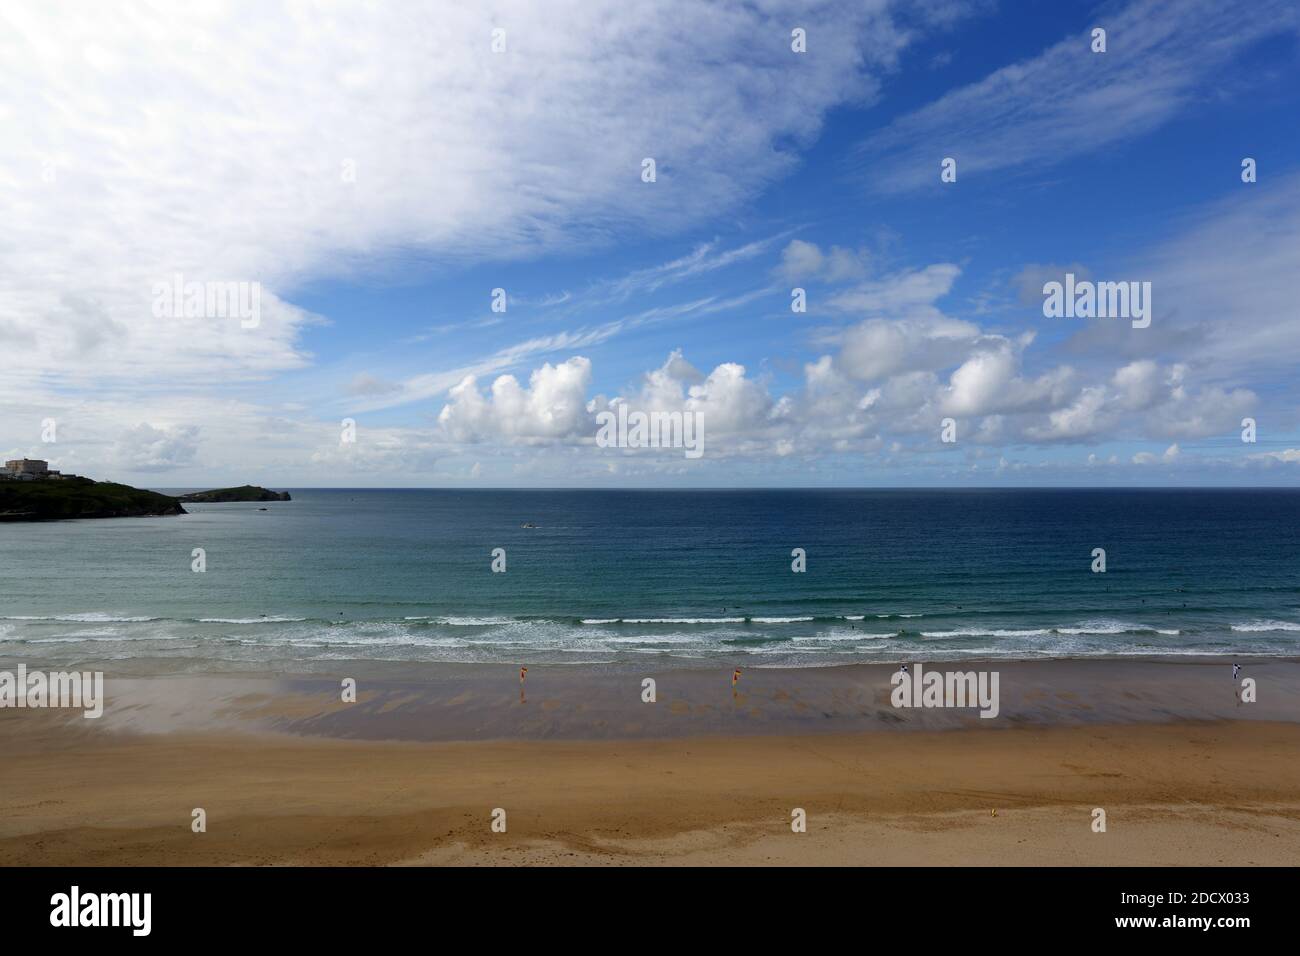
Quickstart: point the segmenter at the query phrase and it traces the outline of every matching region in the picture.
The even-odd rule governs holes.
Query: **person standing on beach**
[[[1233,677],[1234,681],[1238,678],[1240,671],[1240,666],[1238,663],[1234,662],[1232,666],[1233,673]]]

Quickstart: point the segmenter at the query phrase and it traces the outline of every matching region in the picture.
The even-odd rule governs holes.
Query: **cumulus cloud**
[[[512,449],[552,457],[555,476],[573,475],[628,457],[626,450],[595,449],[596,414],[623,406],[639,411],[694,412],[703,415],[709,458],[768,460],[850,454],[878,460],[934,452],[941,418],[958,418],[963,450],[1002,446],[1124,440],[1181,441],[1234,432],[1257,401],[1253,391],[1205,383],[1194,366],[1140,358],[1109,369],[1053,365],[1034,350],[1035,336],[991,332],[945,313],[938,302],[951,281],[917,285],[917,277],[933,270],[910,270],[873,279],[870,291],[878,313],[826,337],[826,351],[803,363],[796,382],[778,383],[768,371],[755,376],[742,363],[723,360],[701,368],[678,348],[616,395],[594,392],[595,363],[583,354],[543,362],[530,347],[495,357],[483,370],[444,376],[440,411],[428,427],[361,424],[357,444],[340,443],[338,424],[295,421],[299,408],[287,405],[281,414],[230,401],[213,407],[196,396],[185,402],[76,404],[57,412],[65,423],[61,435],[102,434],[127,407],[142,424],[121,437],[109,458],[114,466],[149,475],[197,461],[198,434],[188,423],[204,419],[204,447],[212,460],[235,461],[250,444],[262,449],[255,467],[283,473],[307,463],[342,482],[381,467],[386,475],[438,474],[446,459],[452,480],[465,479],[479,461],[478,477],[497,472],[484,453],[510,456]],[[362,372],[350,386],[359,398],[386,401],[392,384]],[[516,474],[547,475],[546,457],[518,461]],[[497,361],[525,365],[525,374],[493,372]],[[94,473],[86,459],[67,460],[67,470]],[[34,422],[49,409],[31,404],[22,414]],[[886,307],[896,308],[904,318],[880,318]],[[548,344],[560,349],[578,337]],[[1171,464],[1178,452],[1159,459]]]
[[[1002,341],[992,348],[983,348],[971,355],[952,374],[941,401],[941,407],[946,413],[956,416],[979,416],[1002,412],[1051,407],[1058,404],[1068,394],[1075,377],[1073,370],[1062,366],[1030,381],[1020,375],[1018,351],[1010,341]]]
[[[1067,345],[1078,366],[1062,364],[1028,332],[972,322],[954,293],[963,269],[947,261],[891,272],[860,250],[781,235],[735,246],[706,241],[672,261],[536,301],[542,305],[623,303],[766,256],[763,275],[795,280],[834,285],[817,296],[836,327],[817,331],[810,353],[745,364],[717,340],[676,351],[616,395],[593,394],[595,348],[652,323],[744,307],[764,290],[647,306],[560,331],[531,328],[522,341],[399,374],[364,357],[310,397],[250,386],[311,365],[303,330],[324,321],[292,301],[312,278],[379,274],[414,251],[449,267],[549,250],[582,251],[623,230],[658,235],[724,214],[789,170],[832,107],[870,101],[903,50],[958,4],[927,4],[901,24],[889,2],[817,5],[812,54],[793,67],[787,40],[794,5],[781,2],[708,7],[671,1],[651,7],[608,3],[378,4],[302,14],[297,6],[121,4],[112,8],[30,4],[6,10],[9,29],[0,32],[0,121],[24,135],[0,138],[0,343],[7,371],[0,385],[0,441],[30,453],[37,423],[53,414],[79,443],[48,452],[68,470],[178,471],[204,458],[214,478],[236,461],[241,482],[263,475],[328,476],[375,468],[416,476],[466,445],[541,446],[560,455],[589,453],[596,412],[618,406],[704,413],[712,453],[763,458],[847,453],[883,456],[930,449],[941,416],[960,418],[973,446],[1139,440],[1170,446],[1232,431],[1259,399],[1238,383],[1245,369],[1289,375],[1300,356],[1293,278],[1300,268],[1300,176],[1271,176],[1192,220],[1192,228],[1136,265],[1154,280],[1157,317],[1151,329],[1089,323]],[[1136,3],[1117,14],[1100,80],[1079,77],[1078,37],[904,118],[870,142],[884,188],[910,188],[912,174],[933,180],[932,137],[954,129],[964,174],[1105,144],[1108,126],[1130,136],[1172,115],[1214,66],[1259,36],[1294,28],[1295,15],[1270,0],[1250,19],[1195,3],[1187,7]],[[258,283],[259,322],[155,314],[154,284],[180,275],[189,280]],[[414,425],[364,420],[358,445],[343,445],[321,406],[360,416],[433,399],[439,415]],[[1081,265],[1027,265],[1012,282],[1026,305],[1041,302],[1041,282]],[[493,471],[487,453],[446,467],[477,478]],[[654,189],[638,180],[643,156],[659,161]],[[507,53],[490,52],[493,26],[506,28]],[[1255,457],[1282,463],[1291,450]]]
[[[718,365],[701,384],[689,386],[682,410],[697,412],[703,415],[711,433],[740,434],[760,428],[766,423],[772,400],[765,388],[747,376],[745,367],[737,363],[729,362]]]
[[[772,422],[774,402],[764,386],[747,376],[745,368],[737,363],[721,363],[705,376],[675,349],[659,368],[646,372],[637,388],[619,396],[589,395],[592,361],[579,355],[556,365],[546,364],[533,372],[526,387],[512,375],[498,376],[485,391],[474,376],[468,376],[451,390],[437,420],[443,435],[448,442],[474,443],[488,441],[522,444],[590,444],[597,431],[597,414],[626,405],[629,411],[658,412],[688,412],[701,416],[710,439],[727,435],[744,444],[761,438]]]
[[[1106,408],[1106,395],[1104,387],[1090,386],[1081,390],[1068,406],[1051,411],[1048,415],[1046,424],[1031,425],[1026,431],[1029,436],[1037,440],[1080,440],[1095,437],[1103,429],[1100,417]]]
[[[1045,424],[1032,424],[1026,430],[1026,435],[1036,441],[1082,440],[1103,435],[1163,438],[1202,438],[1229,433],[1239,426],[1240,418],[1255,406],[1258,397],[1251,390],[1242,388],[1228,390],[1212,385],[1195,388],[1187,383],[1188,369],[1185,365],[1158,366],[1154,361],[1140,360],[1117,369],[1108,382],[1085,387],[1065,406],[1051,412]]]
[[[941,418],[950,417],[969,423],[962,432],[974,446],[1092,442],[1107,439],[1190,439],[1230,433],[1257,400],[1251,391],[1192,383],[1193,372],[1183,364],[1164,365],[1149,359],[1126,363],[1103,376],[1061,364],[1032,372],[1025,368],[1033,334],[1011,338],[947,316],[922,296],[898,297],[885,293],[881,299],[906,303],[903,310],[924,318],[868,319],[842,332],[838,348],[804,364],[798,386],[777,391],[770,380],[752,377],[740,363],[723,362],[703,373],[677,349],[624,395],[587,397],[593,364],[582,356],[536,369],[525,388],[511,375],[500,376],[485,392],[471,375],[452,389],[438,420],[448,441],[589,445],[595,431],[595,414],[624,405],[633,411],[696,412],[704,416],[712,455],[722,457],[857,454],[933,451]],[[880,279],[881,290],[908,284],[918,273]],[[1169,465],[1180,455],[1177,441],[1158,460]],[[1148,451],[1133,457],[1137,465],[1155,460]]]
[[[1149,407],[1157,398],[1160,386],[1160,369],[1153,360],[1140,360],[1126,365],[1116,371],[1112,377],[1111,383],[1114,389],[1116,402],[1126,411],[1135,411]]]
[[[450,391],[448,401],[439,414],[438,423],[454,441],[473,442],[491,438],[528,441],[546,441],[578,436],[591,430],[591,417],[586,408],[586,393],[591,377],[591,360],[578,356],[555,365],[547,363],[532,373],[526,388],[512,374],[497,377],[486,392],[480,390],[475,376],[467,376]]]
[[[1159,456],[1149,452],[1140,452],[1135,454],[1132,459],[1133,463],[1140,465],[1171,464],[1179,457],[1180,451],[1177,443],[1171,445]]]
[[[1277,463],[1300,463],[1300,448],[1290,448],[1277,451],[1260,453],[1249,456],[1254,460],[1265,462],[1270,464]]]

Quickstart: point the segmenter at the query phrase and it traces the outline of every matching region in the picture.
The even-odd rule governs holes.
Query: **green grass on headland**
[[[91,518],[176,515],[187,514],[177,498],[112,482],[96,482],[88,478],[76,477],[61,480],[43,479],[32,481],[0,480],[0,521],[28,521]]]

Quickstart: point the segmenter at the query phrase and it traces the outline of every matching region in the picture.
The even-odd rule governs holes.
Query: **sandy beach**
[[[516,671],[501,667],[375,668],[360,674],[295,678],[153,675],[138,661],[134,677],[109,677],[104,717],[92,721],[67,711],[0,710],[0,864],[272,865],[276,864],[925,865],[1296,865],[1300,859],[1300,663],[1274,660],[1245,663],[1261,687],[1259,703],[1239,702],[1226,663],[1179,660],[1000,662],[1002,700],[999,718],[982,721],[973,710],[897,710],[890,705],[888,666],[746,671],[733,697],[729,672],[679,671],[657,675],[657,701],[644,703],[639,672],[531,667],[522,701]],[[358,679],[357,703],[340,701],[341,676]],[[206,810],[207,832],[191,831],[193,808]],[[806,812],[807,833],[791,831],[795,808]],[[1106,832],[1092,830],[1095,808],[1106,810]],[[505,810],[506,832],[491,829],[496,808]]]

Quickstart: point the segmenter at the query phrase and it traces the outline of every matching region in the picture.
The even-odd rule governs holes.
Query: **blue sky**
[[[0,449],[89,475],[163,488],[246,481],[291,486],[1102,485],[1293,484],[1300,459],[1296,385],[1300,248],[1300,17],[1292,4],[953,3],[827,4],[724,11],[685,1],[647,12],[583,3],[554,18],[508,3],[468,12],[436,4],[303,18],[304,7],[235,6],[204,16],[132,4],[133,15],[98,24],[51,11],[12,13],[0,63],[0,196],[15,227],[0,245],[0,339],[10,368],[0,385]],[[1151,282],[1152,320],[1045,318],[1041,286],[1069,271],[1089,280]],[[706,453],[596,445],[596,414],[617,407],[702,415]],[[188,280],[258,283],[263,308],[255,329],[225,315],[154,315],[146,292],[178,271]],[[173,33],[187,41],[172,59],[140,63],[138,40]],[[790,50],[791,28],[807,30],[807,53]],[[807,312],[790,311],[794,287],[807,290]],[[1257,161],[1258,182],[1241,181],[1244,157]],[[1257,442],[1241,441],[1244,417],[1257,420]],[[956,159],[956,182],[940,181],[943,158]],[[656,182],[640,180],[645,156],[657,162]],[[506,290],[506,312],[490,310],[494,288]],[[1105,53],[1090,50],[1096,27],[1107,30]],[[957,441],[940,441],[943,420],[952,419]],[[505,50],[492,52],[492,29],[504,30]]]

